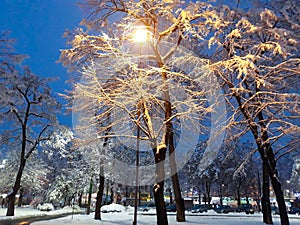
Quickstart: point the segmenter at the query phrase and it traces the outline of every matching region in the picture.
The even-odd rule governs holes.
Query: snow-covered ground
[[[177,223],[175,213],[170,213],[168,217],[170,225],[192,225],[196,224],[207,225],[247,225],[263,225],[262,220],[262,214],[247,215],[243,213],[219,214],[215,213],[212,209],[208,213],[186,213],[186,222],[182,223]],[[86,215],[72,215],[65,217],[46,221],[42,221],[31,223],[33,225],[63,225],[67,224],[76,225],[91,225],[95,224],[100,225],[131,225],[133,220],[133,214],[132,209],[126,210],[119,205],[113,204],[109,206],[106,206],[106,210],[111,211],[122,211],[118,212],[102,213],[102,220],[100,221],[93,219],[94,214]],[[69,208],[47,212],[42,212],[32,208],[16,208],[15,218],[25,218],[30,215],[35,216],[48,214],[49,215],[60,214],[73,211]],[[137,225],[155,225],[156,221],[155,210],[144,213],[139,212]],[[300,225],[300,216],[294,215],[290,217],[290,225]],[[0,209],[0,222],[8,217],[5,217],[6,209]],[[274,225],[279,225],[280,221],[279,216],[273,216]]]
[[[75,215],[72,220],[71,216],[66,217],[49,221],[43,221],[31,223],[34,225],[62,225],[66,224],[79,225],[91,225],[95,224],[108,225],[131,225],[133,220],[133,215],[129,215],[126,213],[111,213],[102,215],[102,222],[93,220],[93,215],[88,216],[86,215]],[[168,219],[169,219],[169,224],[172,225],[176,224],[179,225],[215,225],[242,225],[263,225],[261,216],[250,216],[240,217],[220,216],[216,215],[212,216],[187,216],[187,222],[180,223],[176,222],[175,215],[170,215]],[[142,225],[156,225],[156,217],[154,216],[139,215],[137,224]],[[291,219],[290,224],[293,225],[300,225],[300,219]],[[274,218],[274,224],[279,225],[280,223],[278,218]]]
[[[48,211],[41,211],[35,208],[28,206],[25,207],[16,207],[15,210],[15,216],[7,217],[6,215],[5,217],[7,210],[6,208],[1,208],[0,206],[0,225],[2,224],[1,221],[9,219],[22,219],[26,220],[26,218],[30,217],[34,217],[50,215],[58,215],[75,212],[84,212],[84,211],[79,209],[78,211],[77,211],[70,207],[66,207],[62,209],[58,210]]]

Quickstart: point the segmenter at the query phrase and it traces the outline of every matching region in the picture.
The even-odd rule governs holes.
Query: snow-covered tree
[[[198,192],[199,196],[199,202],[201,202],[201,194],[203,194],[204,198],[204,202],[210,204],[210,200],[212,195],[212,189],[215,185],[216,187],[217,182],[224,183],[224,182],[219,176],[220,167],[218,164],[218,160],[216,159],[215,158],[214,162],[209,165],[206,169],[199,171],[199,166],[198,164],[202,157],[206,147],[206,142],[199,144],[197,148],[189,161],[184,168],[180,173],[185,174],[183,175],[187,177],[187,181],[188,183],[190,188],[192,188]]]
[[[37,152],[34,152],[32,156],[28,159],[27,164],[24,170],[20,187],[18,204],[20,207],[23,202],[23,193],[27,193],[33,196],[38,194],[42,192],[48,183],[47,175],[49,171],[44,162],[40,158]],[[8,151],[3,160],[5,162],[0,170],[1,172],[0,176],[1,184],[1,188],[0,192],[4,193],[8,193],[12,186],[13,186],[13,182],[17,173],[18,169],[18,164],[16,164],[20,159],[19,151],[15,148]]]
[[[223,21],[208,43],[214,45],[215,50],[213,54],[209,56],[212,60],[212,68],[219,77],[227,96],[232,112],[229,126],[239,129],[237,137],[250,132],[255,140],[257,148],[263,162],[264,174],[263,191],[264,189],[263,210],[265,223],[272,223],[268,196],[269,187],[268,180],[270,179],[278,201],[282,224],[289,224],[280,181],[277,168],[277,160],[290,151],[289,145],[280,148],[276,147],[286,139],[290,139],[293,134],[299,132],[299,95],[297,89],[299,82],[299,36],[297,32],[299,21],[291,21],[287,15],[295,10],[290,8],[290,0],[274,12],[271,7],[265,8],[256,8],[245,12],[224,7],[219,11],[217,20]]]
[[[85,159],[83,153],[74,146],[74,135],[71,129],[65,126],[59,126],[52,134],[49,140],[43,142],[43,152],[42,152],[44,161],[49,165],[51,172],[48,176],[49,180],[49,186],[45,193],[46,197],[46,200],[55,203],[59,203],[63,206],[71,204],[71,200],[77,198],[83,194],[84,188],[88,185],[90,177],[91,171],[89,163]]]
[[[225,153],[226,155],[223,160],[221,168],[222,172],[222,176],[229,192],[236,197],[238,205],[242,204],[241,203],[241,197],[254,197],[261,196],[258,193],[258,185],[257,174],[257,170],[259,163],[252,160],[256,158],[254,154],[256,152],[253,148],[253,144],[249,142],[243,142],[239,141],[233,143],[225,148],[227,149]]]
[[[21,54],[17,54],[14,49],[13,46],[16,40],[9,38],[9,32],[5,32],[1,31],[0,34],[0,71],[1,79],[2,79],[7,76],[13,72],[15,67],[20,63],[21,63],[26,56]]]
[[[50,179],[54,179],[53,178],[61,173],[61,170],[67,167],[67,162],[70,155],[72,151],[72,145],[74,137],[73,138],[74,135],[70,128],[69,128],[65,126],[58,126],[56,130],[51,134],[50,138],[42,143],[42,154],[41,152],[42,157],[45,162],[49,167],[51,170],[51,175]]]
[[[192,77],[201,71],[201,75],[207,75],[202,61],[179,48],[183,39],[188,39],[190,34],[184,32],[189,29],[189,22],[193,21],[181,7],[185,7],[185,3],[160,1],[141,1],[137,2],[111,1],[87,1],[86,5],[90,10],[90,15],[83,23],[100,35],[93,35],[79,29],[75,33],[71,33],[71,49],[62,51],[61,60],[70,68],[77,67],[93,59],[89,66],[85,66],[80,84],[76,84],[75,99],[80,100],[80,108],[90,110],[97,105],[97,120],[90,115],[87,125],[103,119],[109,114],[115,117],[111,126],[123,127],[124,118],[116,115],[125,113],[132,123],[131,127],[138,126],[141,132],[141,138],[149,141],[154,156],[156,177],[154,188],[154,194],[157,210],[157,218],[158,224],[167,224],[165,205],[163,199],[166,154],[169,150],[169,160],[171,168],[173,186],[177,207],[177,221],[185,221],[183,202],[181,196],[174,157],[175,153],[175,139],[174,134],[177,126],[175,118],[180,118],[181,125],[187,122],[193,112],[205,114],[203,104],[208,100],[203,100],[200,87],[194,81]],[[132,38],[135,28],[142,28],[149,38],[149,43],[145,45],[133,43]],[[120,15],[120,20],[116,24],[106,23],[110,16],[116,14]],[[199,124],[190,122],[191,132],[199,131]],[[196,69],[188,67],[189,62],[194,60],[197,65],[197,71],[190,71]],[[132,138],[136,136],[125,131],[121,134]],[[158,127],[154,127],[154,122],[157,119],[161,121]],[[180,99],[172,99],[176,92],[180,94]],[[179,93],[180,87],[185,96]]]
[[[56,113],[58,112],[59,106],[56,100],[51,94],[51,90],[48,85],[49,79],[41,78],[33,74],[28,67],[22,65],[12,57],[12,61],[6,61],[7,57],[6,50],[7,50],[4,46],[4,53],[0,55],[2,62],[5,62],[6,69],[1,72],[1,84],[0,95],[1,115],[0,119],[2,122],[1,127],[2,133],[2,144],[1,148],[9,150],[8,146],[12,143],[14,146],[18,146],[19,158],[18,165],[18,169],[16,172],[15,181],[8,195],[8,203],[7,216],[11,216],[14,215],[14,209],[15,197],[21,186],[21,182],[24,170],[28,160],[38,148],[40,143],[44,140],[48,139],[54,125],[57,123],[56,118]]]
[[[143,88],[133,89],[131,85],[138,88],[139,77],[154,77],[159,72],[162,76],[153,83],[153,79],[146,80],[148,87],[152,86],[157,90],[161,90],[164,95],[166,102],[156,101],[159,105],[165,104],[165,117],[166,121],[179,115],[167,109],[174,106],[169,100],[170,95],[169,88],[173,86],[170,78],[175,78],[176,83],[189,84],[190,80],[196,81],[196,77],[188,77],[186,73],[174,73],[171,65],[179,67],[177,62],[190,64],[199,57],[176,55],[176,51],[183,44],[196,52],[200,56],[210,59],[210,67],[219,79],[220,84],[224,89],[231,113],[228,128],[236,129],[237,135],[231,138],[238,138],[245,134],[250,133],[256,142],[257,148],[263,162],[264,174],[264,190],[268,192],[269,178],[277,196],[282,224],[289,224],[280,183],[277,171],[277,160],[291,150],[287,147],[281,148],[277,153],[275,148],[282,140],[299,131],[298,121],[299,115],[299,97],[297,90],[299,83],[299,36],[297,32],[299,21],[288,15],[298,15],[292,6],[296,1],[285,2],[284,7],[276,8],[271,5],[266,9],[251,7],[245,11],[220,4],[209,5],[203,2],[143,1],[136,2],[112,1],[86,1],[91,13],[89,17],[84,23],[96,31],[103,31],[99,36],[92,36],[82,30],[78,30],[73,37],[71,50],[62,51],[62,59],[66,65],[77,66],[81,64],[91,57],[101,58],[101,69],[108,65],[118,65],[117,76],[107,82],[97,94],[106,92],[106,99],[94,98],[93,104],[99,101],[109,103],[115,103],[130,112],[135,124],[137,123],[138,106],[134,110],[125,108],[124,87],[128,88],[130,97],[134,103],[139,102],[140,96],[133,98],[131,93],[138,93],[147,96],[151,91],[147,89],[146,93],[142,92]],[[147,66],[157,65],[154,70],[142,68],[138,62],[128,64],[128,57],[124,57],[124,44],[130,40],[131,25],[145,26],[152,39],[151,46],[154,53],[139,58],[150,60]],[[269,199],[263,199],[264,211],[264,222],[271,223]],[[99,80],[89,77],[94,83],[89,83],[88,88],[99,86]],[[119,96],[112,89],[116,90],[116,84],[122,94],[122,101],[116,102]],[[117,15],[118,23],[108,23],[111,15]],[[199,95],[199,89],[197,94],[191,91],[197,89],[188,87],[194,101]],[[158,215],[158,221],[167,223],[165,213]],[[109,67],[105,72],[115,75],[116,70]],[[161,159],[165,159],[166,148],[162,148],[162,155],[158,155]],[[158,203],[158,211],[163,211],[164,206],[163,202]],[[142,106],[144,116],[149,106],[147,104]],[[134,50],[138,54],[137,48],[131,45],[127,50]],[[149,124],[151,116],[145,122],[148,128],[153,128]],[[87,94],[89,92],[82,86],[77,87]],[[96,74],[97,71],[85,71],[85,74]],[[122,63],[117,64],[115,58],[123,59]],[[133,75],[130,83],[127,83],[129,75]],[[148,95],[153,107],[153,96]],[[159,80],[164,82],[162,86],[157,86]],[[178,77],[188,79],[178,82]],[[167,126],[172,127],[172,123],[165,122]],[[147,136],[151,141],[156,136]],[[172,139],[172,135],[168,135],[166,140]],[[129,74],[129,71],[136,71],[136,74]],[[163,50],[162,46],[167,46],[167,50]],[[268,193],[264,192],[264,198]],[[167,41],[170,45],[162,41]],[[170,133],[167,128],[166,133]],[[163,186],[163,182],[158,185]]]
[[[290,159],[293,163],[291,175],[290,180],[286,180],[287,188],[291,190],[292,191],[296,191],[300,189],[300,159],[299,155],[300,149],[300,141],[298,141],[294,144],[296,149],[295,153],[294,151]]]

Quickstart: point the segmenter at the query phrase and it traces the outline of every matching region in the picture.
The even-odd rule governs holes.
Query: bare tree
[[[10,75],[13,71],[16,66],[23,61],[26,56],[21,54],[17,54],[14,49],[13,46],[16,40],[9,38],[9,33],[11,32],[2,32],[4,31],[0,32],[0,58],[1,56],[0,65],[0,71],[1,79],[2,79]]]
[[[18,169],[14,178],[15,180],[11,190],[8,195],[8,203],[7,216],[14,216],[14,211],[15,197],[21,186],[21,181],[26,164],[28,160],[39,146],[42,141],[48,138],[51,132],[51,128],[56,122],[56,114],[60,106],[51,94],[50,89],[47,84],[49,80],[40,78],[33,74],[28,67],[20,66],[20,56],[7,52],[9,50],[5,44],[1,53],[1,61],[2,65],[1,72],[1,98],[0,102],[1,108],[1,121],[3,121],[1,126],[5,127],[2,133],[2,144],[7,145],[12,141],[19,149],[19,154]],[[1,43],[9,43],[9,41],[4,41]]]

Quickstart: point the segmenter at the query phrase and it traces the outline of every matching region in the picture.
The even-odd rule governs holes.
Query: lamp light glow
[[[146,28],[144,27],[139,27],[135,30],[134,37],[134,42],[142,43],[147,41],[148,37],[148,32]]]

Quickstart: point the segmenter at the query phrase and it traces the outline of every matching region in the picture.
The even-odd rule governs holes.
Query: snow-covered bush
[[[45,203],[41,205],[40,203],[37,207],[38,210],[43,211],[50,211],[54,210],[54,206],[50,203]]]
[[[80,211],[81,210],[79,206],[78,205],[74,205],[72,206],[67,206],[63,207],[63,210],[68,211],[72,210],[75,211]]]
[[[123,212],[125,211],[125,207],[121,205],[113,203],[109,205],[105,205],[101,207],[101,212],[105,213],[114,212]]]

